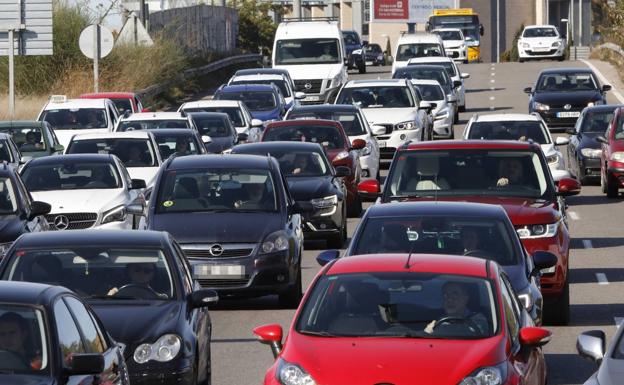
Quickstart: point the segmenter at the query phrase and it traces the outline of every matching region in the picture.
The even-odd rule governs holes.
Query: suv
[[[554,58],[560,61],[565,60],[565,51],[566,45],[563,38],[560,36],[556,27],[552,25],[530,25],[525,27],[517,42],[518,56],[518,61],[523,62],[530,59]]]
[[[379,202],[426,200],[468,201],[501,205],[505,209],[529,254],[542,250],[550,251],[558,257],[556,266],[542,271],[541,284],[545,301],[544,312],[546,321],[563,324],[569,321],[570,298],[568,277],[570,240],[565,213],[566,204],[563,196],[579,194],[581,186],[575,179],[562,178],[556,187],[551,175],[544,155],[539,145],[531,142],[469,140],[471,141],[442,141],[418,143],[407,143],[398,149],[390,168]],[[378,193],[380,184],[375,180],[367,180],[359,184],[360,193]]]
[[[416,34],[407,34],[403,35],[399,38],[394,56],[394,61],[392,67],[393,74],[398,68],[406,66],[409,60],[413,58],[432,56],[441,57],[447,57],[443,41],[439,35],[431,33],[418,33]]]
[[[277,86],[284,97],[286,104],[286,109],[288,110],[292,107],[300,104],[300,100],[305,99],[306,95],[302,92],[295,92],[292,81],[281,73],[266,73],[262,72],[254,73],[253,72],[240,75],[237,73],[230,78],[227,84],[230,85],[255,84],[264,84],[268,85],[273,84]]]
[[[365,48],[368,43],[367,41],[361,42],[359,35],[355,30],[343,30],[342,32],[347,59],[347,69],[352,69],[357,68],[360,74],[366,73],[366,50]]]

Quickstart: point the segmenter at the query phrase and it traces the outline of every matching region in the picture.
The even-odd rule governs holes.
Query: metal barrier
[[[608,49],[617,53],[621,56],[624,57],[624,50],[619,46],[613,43],[606,43],[593,47],[593,49]]]

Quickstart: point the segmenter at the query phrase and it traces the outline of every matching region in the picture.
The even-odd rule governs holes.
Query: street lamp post
[[[565,18],[560,19],[561,23],[565,23],[566,25],[566,46],[570,45],[569,44],[569,20]]]

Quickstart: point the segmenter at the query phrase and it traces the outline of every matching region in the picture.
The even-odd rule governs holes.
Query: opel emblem
[[[566,104],[565,106],[564,104],[564,109],[566,110],[570,110],[572,106],[570,105],[572,104]]]
[[[69,224],[69,220],[67,216],[63,215],[59,215],[54,218],[54,222],[53,223],[56,229],[59,230],[64,230],[68,228]]]
[[[215,257],[221,256],[223,253],[223,247],[220,245],[216,244],[211,246],[210,245],[209,252],[210,254]]]
[[[308,83],[305,84],[304,87],[306,90],[310,90],[312,88],[312,84],[308,82]]]

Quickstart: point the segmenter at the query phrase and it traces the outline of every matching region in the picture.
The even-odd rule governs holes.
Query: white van
[[[407,65],[409,60],[413,58],[437,56],[446,57],[447,55],[445,50],[443,41],[439,35],[431,33],[418,33],[414,34],[405,34],[400,37],[397,43],[394,55],[394,60],[392,70],[393,74],[396,70],[396,69]]]
[[[314,19],[309,21],[299,20],[293,21],[284,21],[280,23],[277,29],[274,42],[272,59],[273,67],[288,70],[296,86],[296,91],[305,93],[306,97],[301,104],[321,104],[336,94],[341,87],[347,80],[347,73],[345,65],[345,49],[341,31],[336,21]]]

